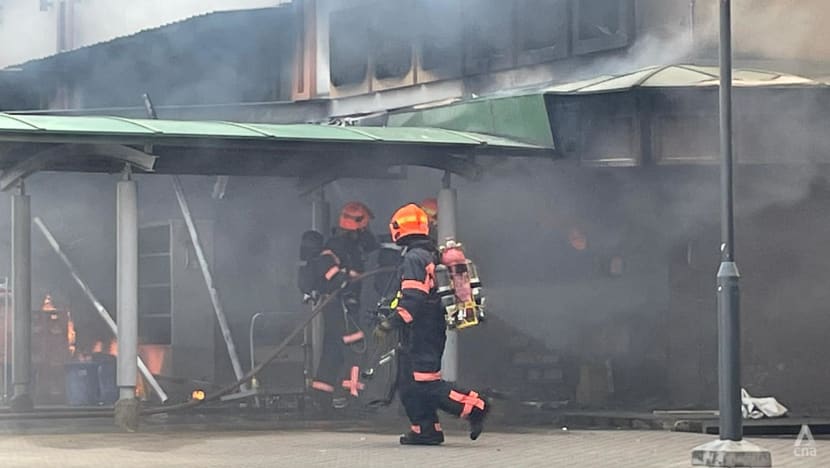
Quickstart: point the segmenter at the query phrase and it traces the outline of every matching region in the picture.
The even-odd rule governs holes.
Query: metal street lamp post
[[[767,467],[772,466],[769,452],[743,440],[740,371],[740,319],[739,272],[735,260],[734,237],[733,162],[732,74],[731,0],[720,0],[720,135],[721,159],[721,238],[721,261],[717,276],[719,406],[720,416],[719,439],[694,449],[692,453],[692,464],[698,466],[750,466]]]

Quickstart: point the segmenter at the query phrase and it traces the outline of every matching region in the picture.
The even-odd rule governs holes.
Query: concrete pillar
[[[318,231],[326,237],[329,237],[331,233],[331,214],[330,203],[325,198],[324,189],[320,189],[312,201],[312,229]]]
[[[445,173],[443,187],[440,191],[438,198],[438,241],[439,245],[445,243],[448,238],[456,238],[456,219],[457,193],[454,189],[450,188],[451,182],[449,173]],[[442,361],[442,379],[452,382],[457,381],[458,371],[458,340],[457,331],[452,330],[448,330],[444,354]]]
[[[30,197],[26,195],[22,180],[12,198],[12,273],[13,314],[12,355],[12,374],[13,396],[11,402],[12,409],[16,411],[30,411],[33,407],[30,382],[31,372],[31,224]]]
[[[331,209],[330,204],[325,198],[325,192],[322,187],[314,196],[312,203],[312,229],[322,234],[327,238],[331,235]],[[311,379],[319,366],[320,358],[322,352],[323,330],[324,325],[323,320],[323,314],[318,314],[307,329],[306,341],[307,345],[310,343],[311,356],[308,371]]]
[[[125,169],[123,179],[117,183],[117,263],[116,267],[117,285],[117,325],[118,333],[117,384],[119,388],[119,400],[116,405],[115,412],[116,423],[128,430],[134,430],[138,424],[138,402],[135,396],[137,374],[138,318],[138,202],[136,182],[132,179],[129,169]]]

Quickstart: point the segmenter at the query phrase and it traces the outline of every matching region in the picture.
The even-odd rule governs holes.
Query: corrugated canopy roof
[[[677,64],[649,67],[621,75],[605,75],[574,82],[521,89],[506,90],[497,94],[464,101],[441,103],[398,111],[389,115],[387,125],[394,126],[423,126],[476,131],[551,148],[555,147],[552,127],[561,122],[551,121],[550,103],[555,96],[572,97],[611,93],[620,93],[642,89],[659,90],[663,93],[671,93],[685,89],[716,88],[719,84],[719,71],[717,67],[694,65]],[[808,88],[827,91],[827,84],[795,75],[777,72],[742,68],[737,68],[733,70],[733,84],[744,90],[766,90],[779,89],[791,91]],[[572,119],[575,117],[560,114],[558,119]]]
[[[272,124],[211,121],[196,121],[129,119],[117,117],[93,116],[14,115],[0,113],[0,141],[21,140],[59,142],[67,142],[87,139],[112,138],[128,143],[155,143],[162,144],[167,140],[202,140],[206,139],[225,140],[333,142],[377,142],[411,144],[481,146],[512,148],[538,148],[532,145],[482,134],[430,128],[345,127],[308,124]]]
[[[55,170],[85,172],[108,172],[120,170],[125,161],[140,169],[162,173],[218,175],[262,175],[310,178],[325,173],[331,179],[377,174],[393,166],[417,165],[446,170],[471,178],[478,175],[475,156],[551,156],[551,150],[542,147],[490,135],[433,128],[346,127],[314,125],[288,125],[207,121],[184,121],[137,119],[96,116],[75,117],[40,115],[13,115],[0,113],[0,168],[4,171],[0,181],[0,189],[6,189],[15,180],[38,170]]]
[[[710,87],[719,86],[719,67],[678,64],[680,65],[653,66],[621,75],[603,75],[586,80],[556,85],[544,88],[537,92],[556,94],[575,94],[602,93],[628,90],[634,88]],[[733,72],[733,87],[777,87],[800,86],[824,86],[820,82],[796,75],[769,71],[741,68],[735,68]]]

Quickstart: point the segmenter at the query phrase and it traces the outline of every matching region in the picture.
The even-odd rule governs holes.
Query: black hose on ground
[[[223,396],[233,393],[240,386],[248,382],[271,362],[276,359],[279,355],[311,322],[333,300],[338,297],[350,284],[357,283],[375,275],[396,271],[397,267],[384,267],[367,272],[350,279],[329,295],[313,308],[305,320],[300,324],[274,349],[270,355],[236,382],[227,385],[209,394],[202,400],[193,400],[179,404],[159,407],[147,408],[141,411],[142,415],[162,414],[190,409],[205,403],[219,399]]]

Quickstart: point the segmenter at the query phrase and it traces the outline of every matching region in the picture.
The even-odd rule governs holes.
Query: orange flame
[[[41,311],[46,312],[56,312],[57,310],[53,303],[51,296],[47,294],[44,299],[42,304]]]
[[[147,392],[145,386],[144,380],[142,376],[138,374],[136,385],[136,398],[143,400],[146,396]]]
[[[584,232],[577,228],[572,228],[569,233],[569,243],[575,250],[579,251],[583,251],[587,249],[588,245],[588,240]]]
[[[161,374],[165,359],[166,350],[164,347],[156,346],[144,346],[141,351],[141,355],[144,360],[147,367],[152,374]]]
[[[69,311],[67,311],[67,338],[68,348],[70,356],[74,356],[76,349],[76,333],[74,323],[72,319]]]

